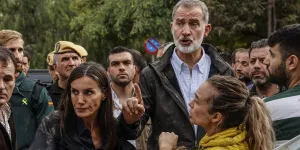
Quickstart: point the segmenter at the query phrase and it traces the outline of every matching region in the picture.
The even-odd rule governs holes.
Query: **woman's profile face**
[[[208,111],[209,106],[208,101],[213,97],[213,93],[214,91],[212,87],[209,83],[205,82],[197,89],[197,90],[195,94],[195,99],[192,100],[189,104],[190,108],[191,106],[190,113],[190,122],[193,124],[199,125],[205,128],[205,129],[209,127],[211,124],[211,119],[210,115]]]
[[[95,80],[90,77],[86,76],[85,76],[74,80],[71,84],[71,98],[75,113],[79,118],[83,118],[96,117],[100,107],[102,101],[105,97],[104,93],[102,93],[102,92],[98,86],[98,84]]]

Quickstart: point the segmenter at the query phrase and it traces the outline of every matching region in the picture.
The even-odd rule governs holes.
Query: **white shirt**
[[[121,113],[122,111],[122,105],[121,105],[119,100],[116,94],[113,90],[114,89],[111,89],[112,93],[112,97],[114,104],[113,114],[116,119]],[[128,142],[130,142],[135,148],[136,146],[136,141],[134,140],[128,140]]]
[[[176,47],[174,50],[171,59],[171,64],[174,69],[175,74],[177,78],[179,86],[185,102],[188,112],[190,112],[190,108],[189,104],[195,97],[195,93],[202,83],[204,83],[208,78],[211,64],[211,60],[209,56],[205,53],[204,49],[201,46],[202,52],[202,56],[200,60],[193,66],[192,71],[191,73],[188,66],[188,65],[181,60],[177,55],[176,52]],[[197,125],[194,125],[195,133],[197,133]]]

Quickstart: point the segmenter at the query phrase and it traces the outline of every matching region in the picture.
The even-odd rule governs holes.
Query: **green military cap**
[[[55,45],[55,53],[53,54],[60,54],[72,52],[76,52],[81,58],[82,56],[82,54],[79,45],[77,45],[71,42],[67,41],[58,41]]]
[[[48,65],[53,66],[54,62],[54,53],[57,51],[54,51],[50,52],[47,56],[47,60],[46,58]]]

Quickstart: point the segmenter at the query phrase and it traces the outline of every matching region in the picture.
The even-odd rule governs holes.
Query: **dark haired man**
[[[293,25],[286,26],[272,33],[268,40],[268,44],[270,47],[270,53],[264,61],[270,74],[270,78],[272,82],[281,85],[285,86],[288,90],[284,92],[274,95],[265,99],[266,104],[270,112],[274,127],[276,135],[277,144],[280,144],[295,137],[300,134],[300,100],[299,102],[300,96],[300,24],[295,24]]]
[[[28,52],[26,51],[24,51],[24,54],[22,62],[23,65],[22,68],[25,75],[26,77],[28,72],[29,71],[31,58]]]
[[[9,104],[8,103],[12,95],[15,84],[17,69],[17,65],[14,56],[14,54],[7,49],[3,47],[0,46],[0,148],[6,150],[10,150],[8,149],[15,150],[16,148],[16,134],[14,122],[11,108]]]
[[[249,89],[252,87],[253,83],[251,81],[250,76],[249,57],[249,51],[248,49],[240,48],[238,49],[236,49],[232,54],[232,67],[235,72],[236,76],[240,81],[244,82]]]
[[[269,79],[268,81],[269,76],[269,72],[267,70],[266,66],[263,62],[269,53],[269,51],[270,47],[268,46],[267,39],[262,39],[252,43],[251,46],[249,53],[250,63],[249,62],[250,72],[250,77],[252,81],[254,84],[252,88],[250,90],[250,94],[252,95],[256,95],[262,98],[268,97],[280,92],[281,88],[276,84],[271,83]]]
[[[132,52],[132,50],[125,47],[123,47],[119,46],[114,48],[109,52],[108,61],[108,66],[107,71],[111,79],[112,99],[113,97],[114,105],[114,110],[113,108],[114,115],[115,119],[116,118],[120,115],[122,111],[122,107],[127,99],[133,97],[135,94],[135,90],[133,84],[133,80],[135,76],[136,71],[136,67],[134,64],[134,60]],[[134,140],[129,140],[130,143],[136,147],[136,141]]]

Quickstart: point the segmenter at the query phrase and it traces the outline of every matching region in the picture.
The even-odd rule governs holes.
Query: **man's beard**
[[[269,78],[269,82],[276,84],[280,86],[284,86],[286,87],[288,86],[288,82],[290,77],[290,74],[286,72],[285,73],[286,68],[285,64],[281,64],[276,68],[274,68],[273,72],[269,72],[271,71],[268,69],[266,70],[268,70],[270,75]]]
[[[262,87],[271,85],[273,83],[269,82],[268,78],[269,78],[267,74],[264,72],[259,70],[255,70],[255,71],[251,73],[250,77],[252,81],[255,85],[256,86]],[[261,76],[255,76],[255,73],[259,73],[263,75]]]
[[[246,84],[247,85],[250,81],[251,83],[251,78],[248,76],[244,74],[242,75],[238,78],[238,79]]]
[[[121,81],[115,78],[110,78],[112,79],[112,83],[113,82],[117,85],[121,87],[124,87],[128,85],[131,81],[132,80]]]
[[[252,81],[257,88],[264,90],[269,89],[267,88],[271,87],[272,83],[267,79],[269,78],[261,78],[259,79],[252,79]]]
[[[193,41],[189,46],[185,46],[181,45],[179,41],[180,41],[180,39],[176,39],[175,34],[173,29],[172,31],[173,39],[176,47],[180,52],[185,53],[191,53],[195,51],[201,47],[201,44],[203,40],[203,38],[199,40],[194,40],[190,38],[186,37],[183,38],[189,40]]]
[[[23,70],[23,66],[18,64],[20,64],[20,62],[17,62],[17,69],[15,69],[19,72],[22,72]]]

